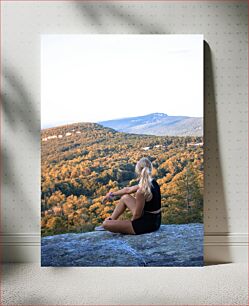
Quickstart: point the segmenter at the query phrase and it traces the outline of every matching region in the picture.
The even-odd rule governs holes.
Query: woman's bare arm
[[[125,194],[129,194],[133,193],[137,191],[139,187],[140,186],[136,185],[134,186],[128,187],[124,187],[124,188],[117,191],[111,193],[115,196],[121,196]]]
[[[124,187],[124,188],[114,192],[110,192],[104,197],[103,202],[104,204],[106,200],[111,198],[113,196],[121,196],[125,194],[129,194],[133,193],[137,191],[139,187],[140,186],[137,185],[129,187]]]
[[[132,218],[131,217],[131,221],[132,221],[140,217],[141,217],[142,213],[145,203],[145,198],[143,192],[142,193],[140,189],[138,189],[136,193],[136,202],[135,211]]]

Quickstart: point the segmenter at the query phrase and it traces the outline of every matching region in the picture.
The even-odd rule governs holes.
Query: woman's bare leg
[[[107,230],[111,232],[117,233],[130,234],[136,234],[133,228],[132,223],[130,220],[105,220],[103,223],[103,227]]]
[[[134,214],[135,206],[136,201],[134,197],[130,195],[127,194],[122,196],[118,204],[115,208],[111,216],[112,220],[117,220],[121,214],[123,214],[126,209],[127,208],[131,210],[132,214]]]
[[[121,199],[115,208],[111,216],[109,217],[113,220],[119,219],[118,218],[119,216],[123,214],[126,209],[126,206],[122,200]]]
[[[118,218],[126,209],[127,208],[131,210],[132,214],[134,214],[135,208],[136,199],[133,196],[129,195],[123,195],[120,200],[118,205],[115,208],[111,216],[112,220],[105,220],[103,223],[103,227],[107,230],[116,233],[131,234],[135,234],[132,224],[130,220],[117,220]]]

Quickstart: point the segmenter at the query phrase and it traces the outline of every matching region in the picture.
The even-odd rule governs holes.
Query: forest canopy
[[[135,175],[135,166],[137,161],[144,156],[148,157],[152,162],[154,168],[153,175],[157,180],[160,186],[162,195],[162,223],[178,223],[203,222],[203,137],[187,136],[157,136],[122,133],[95,123],[77,123],[41,130],[41,232],[43,236],[69,232],[79,232],[92,230],[111,214],[119,199],[102,205],[102,199],[107,192],[116,190],[125,186],[131,186],[137,184],[137,179]],[[126,219],[131,218],[131,214],[128,210],[121,218]]]

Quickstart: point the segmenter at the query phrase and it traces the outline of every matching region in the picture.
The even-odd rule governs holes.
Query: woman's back
[[[152,198],[149,202],[145,201],[144,210],[147,211],[155,211],[161,208],[161,198],[160,187],[155,179],[153,179],[152,182],[151,193],[152,191]]]

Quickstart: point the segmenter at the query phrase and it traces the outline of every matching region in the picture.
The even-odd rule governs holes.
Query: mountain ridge
[[[203,117],[176,116],[170,116],[166,114],[162,113],[152,113],[147,115],[132,117],[115,119],[96,122],[102,126],[107,127],[114,129],[119,132],[122,132],[138,134],[143,134],[161,136],[203,136]]]

